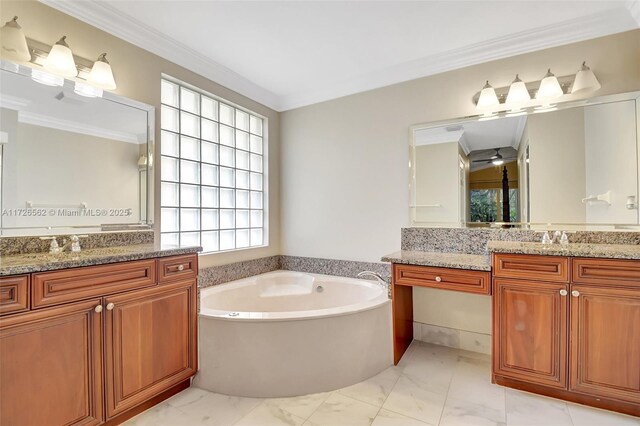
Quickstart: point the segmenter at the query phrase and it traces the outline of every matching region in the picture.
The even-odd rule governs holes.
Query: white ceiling
[[[637,28],[640,24],[640,4],[639,0],[558,1],[223,1],[133,0],[40,0],[50,5],[192,70],[279,111],[290,109],[486,61]]]

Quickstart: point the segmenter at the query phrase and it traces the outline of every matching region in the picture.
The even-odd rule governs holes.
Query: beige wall
[[[165,73],[265,116],[268,120],[269,166],[269,247],[203,256],[200,261],[201,266],[220,264],[278,254],[280,250],[279,173],[280,143],[279,114],[268,108],[177,65],[56,10],[32,0],[2,0],[0,19],[3,23],[18,14],[20,23],[28,37],[51,45],[66,33],[68,42],[76,55],[89,59],[95,59],[101,52],[106,52],[113,68],[118,87],[115,93],[152,105],[156,107],[156,122],[159,123],[160,87],[161,74]],[[159,185],[155,185],[156,192],[155,218],[159,217]],[[159,126],[156,126],[156,141],[159,141]],[[159,170],[156,170],[156,182],[159,178]]]
[[[75,217],[59,215],[40,217],[7,216],[2,219],[2,227],[69,226],[93,226],[103,223],[139,223],[139,145],[22,123],[18,123],[15,139],[6,144],[3,153],[5,157],[2,193],[3,209],[23,209],[27,200],[39,204],[57,204],[78,205],[85,201],[90,209],[131,209],[132,216],[115,216],[101,217],[91,216]],[[114,160],[105,162],[105,157]]]
[[[584,112],[583,108],[573,108],[564,110],[532,115],[528,119],[528,125],[530,160],[529,168],[530,178],[530,195],[531,223],[586,223],[586,209],[582,201],[585,196],[586,179],[585,164],[585,141]]]
[[[458,166],[459,146],[457,141],[453,142],[415,146],[415,187],[416,221],[421,222],[429,221],[434,222],[443,222],[450,221],[452,217],[457,219],[460,211],[460,200],[458,188]],[[439,203],[440,207],[420,207],[426,205],[434,205]]]
[[[517,72],[524,81],[539,80],[550,66],[556,75],[574,74],[585,59],[603,84],[598,94],[608,94],[640,90],[640,30],[620,34],[482,64],[354,95],[281,113],[282,141],[282,254],[371,261],[378,261],[382,255],[400,249],[400,228],[409,224],[409,174],[407,169],[409,160],[409,125],[470,115],[476,113],[471,99],[487,79],[496,87],[508,86]],[[453,319],[454,315],[435,311],[420,301],[428,298],[433,305],[447,306],[450,310],[473,312],[477,309],[487,318],[490,313],[489,297],[469,300],[460,294],[433,290],[423,297],[417,295],[424,289],[415,289],[414,315],[423,322],[434,324],[457,324]],[[460,328],[472,329],[474,320],[470,314],[465,326],[458,324]]]

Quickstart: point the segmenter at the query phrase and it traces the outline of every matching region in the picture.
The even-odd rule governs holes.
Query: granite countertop
[[[640,245],[610,244],[572,243],[567,245],[553,244],[543,245],[542,243],[528,242],[502,241],[488,241],[486,250],[490,253],[496,252],[500,253],[523,254],[546,255],[583,257],[601,258],[622,259],[640,259]]]
[[[402,250],[385,256],[380,259],[385,262],[414,265],[450,268],[473,270],[490,271],[491,267],[488,255],[467,254],[461,253],[435,252]]]
[[[58,254],[42,253],[34,253],[7,255],[0,255],[0,276],[12,275],[77,267],[98,265],[126,261],[195,253],[202,251],[202,247],[192,246],[183,246],[152,244],[142,244],[123,246],[86,249],[78,253],[67,252]]]

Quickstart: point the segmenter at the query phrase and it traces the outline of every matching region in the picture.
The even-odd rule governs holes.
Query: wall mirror
[[[154,107],[105,92],[102,97],[85,97],[74,92],[75,81],[65,80],[62,86],[50,86],[34,81],[31,68],[3,61],[0,71],[0,212],[0,235],[24,235],[63,232],[72,232],[64,228],[90,228],[100,230],[148,227],[153,221],[153,157]]]
[[[410,153],[410,213],[412,226],[546,226],[559,223],[568,228],[636,228],[640,224],[638,211],[640,91],[567,103],[527,113],[503,114],[488,120],[476,117],[413,126],[411,130]]]

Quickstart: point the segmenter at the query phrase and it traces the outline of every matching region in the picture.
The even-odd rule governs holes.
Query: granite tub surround
[[[78,253],[67,252],[54,254],[47,253],[36,253],[5,255],[0,255],[0,276],[4,276],[88,266],[136,260],[196,253],[203,250],[198,246],[182,246],[153,244],[144,244],[86,249]]]
[[[412,265],[427,266],[448,268],[487,271],[491,270],[490,258],[485,254],[472,254],[444,252],[434,252],[410,250],[402,250],[382,257],[383,262]]]
[[[356,277],[358,273],[366,270],[376,272],[389,281],[391,274],[390,265],[383,263],[328,259],[284,255],[280,257],[281,265],[281,269],[294,271],[346,277]]]
[[[391,273],[389,265],[382,263],[352,261],[280,255],[244,261],[224,265],[201,268],[198,279],[200,288],[213,286],[277,270],[284,270],[355,278],[359,272],[367,270],[377,272],[389,282]]]
[[[566,245],[554,244],[543,244],[536,242],[502,241],[489,241],[487,244],[487,251],[491,253],[523,254],[536,255],[549,255],[558,256],[581,257],[640,260],[640,244],[611,244],[589,243],[571,243]]]
[[[118,247],[130,245],[154,244],[154,231],[150,229],[148,230],[120,231],[108,232],[88,233],[86,238],[81,238],[80,243],[83,249],[90,249],[110,247]],[[8,255],[38,253],[48,253],[50,245],[50,240],[43,240],[38,236],[4,236],[0,238],[0,255]],[[72,234],[46,235],[49,236],[56,236],[60,245],[64,239],[69,239]]]
[[[270,256],[251,260],[238,262],[224,265],[201,268],[198,277],[198,287],[203,288],[225,283],[281,269],[280,256]]]
[[[449,252],[481,255],[486,253],[486,248],[488,241],[503,241],[536,242],[541,241],[543,230],[502,229],[486,228],[432,228],[413,227],[401,229],[401,249],[412,251],[439,252]],[[570,243],[607,244],[626,245],[640,245],[640,232],[632,231],[572,231],[568,233]],[[562,230],[561,226],[557,229]]]

